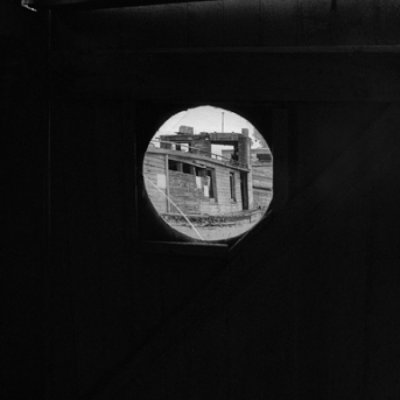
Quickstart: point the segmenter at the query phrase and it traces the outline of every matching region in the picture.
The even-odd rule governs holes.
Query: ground
[[[258,223],[262,216],[261,213],[258,218],[251,221],[252,222],[247,221],[238,223],[224,224],[200,226],[201,225],[194,225],[196,229],[204,240],[212,241],[213,240],[221,240],[230,238],[241,235],[246,232],[252,228]],[[176,224],[169,222],[169,225],[178,231],[182,233],[195,239],[200,239],[192,227],[187,224]]]

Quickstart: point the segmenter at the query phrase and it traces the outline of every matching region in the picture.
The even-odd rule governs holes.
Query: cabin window
[[[232,172],[229,173],[230,192],[230,196],[231,200],[235,202],[236,200],[236,195],[235,178],[235,174]]]
[[[209,197],[213,199],[215,199],[216,192],[215,183],[215,170],[211,169],[207,169],[206,171],[208,179],[209,188]]]
[[[184,163],[182,163],[183,169],[182,167],[182,172],[187,174],[191,174],[192,173],[192,169],[191,165]]]
[[[168,169],[172,171],[176,171],[180,170],[178,168],[178,162],[177,162],[173,160],[168,160]]]
[[[201,168],[197,167],[196,166],[195,171],[196,176],[201,177],[199,176],[204,176],[204,168]]]
[[[271,154],[266,154],[260,153],[262,154],[257,154],[257,157],[258,161],[265,162],[272,162],[272,159]]]
[[[182,111],[174,115],[162,124],[149,143],[143,160],[143,173],[145,188],[149,199],[155,210],[172,229],[192,239],[204,241],[224,240],[241,235],[259,222],[267,210],[272,198],[272,156],[269,148],[263,137],[251,123],[237,114],[220,108],[209,106],[202,106]]]

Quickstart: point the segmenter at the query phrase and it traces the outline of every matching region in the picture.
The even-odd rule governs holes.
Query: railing
[[[240,163],[239,161],[228,158],[216,153],[208,152],[189,145],[190,144],[183,143],[177,145],[181,146],[179,147],[187,148],[188,152],[194,154],[199,154],[225,163],[234,166],[242,168],[247,168],[247,165]],[[161,144],[162,143],[174,145],[178,144],[173,141],[169,141],[158,139],[160,138],[156,138],[151,140],[151,143],[155,144],[157,143]],[[192,148],[196,152],[191,152]],[[178,151],[183,151],[181,150],[175,150]]]

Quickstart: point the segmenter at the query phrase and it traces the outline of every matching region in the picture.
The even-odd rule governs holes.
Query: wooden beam
[[[169,158],[168,154],[165,154],[165,166],[166,184],[166,209],[168,214],[170,211],[170,200],[169,202],[170,194],[170,189],[169,184],[170,186],[169,177]]]
[[[241,52],[211,52],[204,57],[196,53],[146,53],[115,51],[100,52],[55,52],[52,62],[57,76],[66,78],[65,90],[61,89],[64,93],[96,95],[125,96],[134,93],[139,98],[149,98],[166,100],[185,99],[192,102],[233,100],[259,102],[280,101],[400,101],[400,80],[399,76],[400,58],[398,54],[340,54],[330,53],[288,54],[253,52],[246,53],[245,58]]]
[[[111,8],[130,7],[158,5],[177,3],[189,3],[195,1],[193,0],[22,0],[22,6],[32,9],[57,9],[66,8],[89,9]],[[214,1],[216,0],[194,0],[196,1]]]

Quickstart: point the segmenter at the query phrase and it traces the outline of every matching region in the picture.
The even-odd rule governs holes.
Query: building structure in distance
[[[266,210],[272,198],[272,156],[268,147],[251,149],[251,140],[248,129],[244,129],[240,132],[202,132],[195,135],[193,127],[181,126],[176,134],[159,136],[151,142],[145,155],[143,166],[143,175],[148,195],[159,214],[167,221],[189,219],[192,223],[233,222],[241,223],[243,219],[253,221],[258,220]],[[229,146],[218,155],[212,151],[212,145]]]

